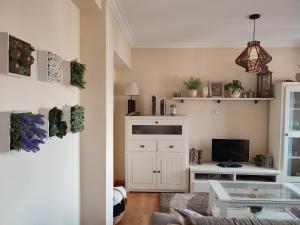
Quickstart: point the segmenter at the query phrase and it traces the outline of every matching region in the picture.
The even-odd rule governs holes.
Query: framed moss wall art
[[[27,113],[10,113],[10,150],[18,150],[16,151],[24,150],[28,152],[32,152],[35,153],[40,150],[40,145],[45,143],[44,141],[46,138],[46,131],[40,127],[44,124],[43,115],[39,114]]]
[[[63,59],[59,56],[51,52],[43,50],[39,50],[38,52],[37,50],[38,56],[38,78],[40,81],[44,81],[52,83],[62,83],[63,81]]]
[[[0,32],[0,73],[8,75],[12,75],[16,77],[31,77],[31,66],[34,62],[34,57],[31,55],[34,49],[31,44],[13,36],[8,33]]]
[[[71,107],[71,132],[74,133],[78,133],[83,131],[84,129],[84,107],[82,106],[76,105]]]
[[[58,107],[53,107],[49,112],[48,116],[49,120],[49,137],[53,137],[55,136],[61,138],[63,138],[67,133],[67,127],[68,129],[67,122],[65,121],[63,121],[63,111],[57,108]]]
[[[86,84],[85,79],[84,81],[84,76],[86,69],[86,68],[85,64],[83,64],[79,63],[76,59],[72,61],[71,62],[71,85],[79,88],[80,89],[84,89]]]

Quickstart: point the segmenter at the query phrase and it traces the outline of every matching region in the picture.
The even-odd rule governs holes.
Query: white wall
[[[0,224],[11,225],[32,225],[36,224],[53,225],[79,225],[79,135],[69,134],[62,139],[54,138],[41,147],[41,151],[37,153],[15,152],[0,154]],[[9,32],[16,36],[29,42],[37,49],[50,50],[68,60],[79,57],[79,9],[69,0],[1,0],[0,5],[0,31]],[[33,79],[19,79],[0,75],[0,111],[27,111],[38,112],[38,108],[68,105],[73,105],[80,102],[79,90],[55,84],[46,83],[37,81],[36,62],[33,66]]]

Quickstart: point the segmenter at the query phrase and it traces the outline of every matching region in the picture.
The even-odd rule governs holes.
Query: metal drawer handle
[[[144,145],[140,145],[140,148],[144,148],[146,146]]]
[[[169,148],[174,148],[174,146],[173,145],[169,145]]]

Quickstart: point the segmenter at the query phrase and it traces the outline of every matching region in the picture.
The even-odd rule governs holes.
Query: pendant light
[[[249,20],[250,19],[254,21],[253,40],[247,43],[247,48],[239,55],[235,61],[236,63],[237,64],[246,69],[246,72],[254,73],[255,72],[259,72],[262,66],[270,62],[272,59],[271,55],[267,53],[267,52],[264,48],[260,46],[260,41],[256,41],[255,38],[255,20],[259,18],[260,18],[260,14],[254,14],[249,16]]]

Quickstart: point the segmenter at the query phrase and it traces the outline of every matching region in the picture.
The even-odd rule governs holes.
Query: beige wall
[[[19,225],[27,225],[38,224],[51,225],[55,224],[80,225],[79,188],[79,134],[68,133],[63,139],[55,138],[46,141],[39,153],[17,152],[12,152],[0,154],[0,224]],[[69,0],[30,0],[26,1],[20,0],[0,0],[0,32],[9,32],[13,35],[29,42],[38,50],[49,50],[59,55],[66,60],[71,60],[79,57],[80,45],[79,33],[80,27],[79,9]],[[37,81],[37,60],[35,51],[35,62],[32,66],[32,79],[9,77],[0,73],[0,111],[29,111],[37,113],[40,108],[48,108],[56,106],[60,108],[66,105],[80,104],[80,91],[74,87],[67,87],[63,85]]]
[[[81,179],[82,194],[81,198],[82,216],[82,225],[92,225],[104,224],[111,225],[113,222],[113,126],[114,110],[113,112],[114,96],[114,65],[121,65],[128,68],[131,61],[131,50],[128,43],[122,34],[121,30],[112,13],[107,3],[103,3],[101,11],[81,11],[81,59],[87,64],[87,74],[86,72],[87,88],[81,93],[82,103],[86,109],[86,119],[85,130],[82,134],[81,169]],[[118,63],[114,63],[116,56],[119,60]]]
[[[235,79],[241,80],[245,88],[256,90],[256,75],[247,73],[240,67],[235,64],[234,60],[243,49],[237,48],[183,49],[134,49],[132,53],[132,70],[117,71],[116,92],[116,132],[115,152],[116,156],[115,165],[116,175],[115,179],[120,180],[124,179],[124,118],[127,108],[127,97],[123,96],[124,86],[129,82],[137,82],[142,96],[137,97],[137,109],[146,114],[151,114],[151,95],[156,94],[161,97],[165,96],[170,97],[174,91],[178,91],[184,92],[183,81],[187,79],[191,76],[199,76],[205,86],[209,80],[228,81]],[[195,102],[187,101],[184,103],[177,103],[177,108],[178,114],[188,115],[189,121],[190,146],[198,147],[204,150],[204,160],[210,160],[211,149],[211,138],[245,138],[250,139],[251,157],[257,153],[264,153],[267,151],[268,123],[268,102],[262,102],[255,104],[252,102],[223,102],[219,105],[214,102]],[[300,48],[267,48],[273,58],[272,62],[268,65],[273,73],[273,80],[277,81],[283,79],[294,79],[296,73],[300,70],[298,67],[300,63]],[[210,111],[214,109],[220,109],[224,111],[220,114],[214,114]]]

